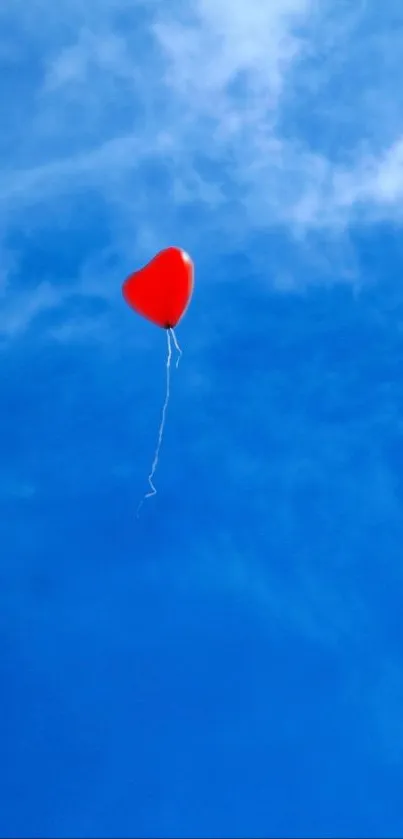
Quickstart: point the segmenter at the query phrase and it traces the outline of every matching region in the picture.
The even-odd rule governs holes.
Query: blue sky
[[[0,498],[0,834],[6,836],[399,837],[403,829],[403,624],[402,613],[403,479],[403,295],[402,291],[403,101],[398,92],[403,44],[403,8],[398,0],[349,3],[342,0],[198,0],[162,2],[16,0],[0,8],[0,375],[2,392]],[[197,270],[193,302],[177,333],[185,355],[175,375],[157,478],[158,494],[135,516],[138,500],[146,489],[164,393],[165,335],[124,306],[120,290],[123,278],[169,244],[189,251]]]

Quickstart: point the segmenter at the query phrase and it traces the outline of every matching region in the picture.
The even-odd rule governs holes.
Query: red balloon
[[[187,309],[193,290],[193,276],[194,272],[192,260],[182,249],[175,247],[169,247],[159,253],[144,267],[130,275],[123,284],[122,291],[124,298],[129,305],[140,314],[162,328],[169,329],[175,327]]]

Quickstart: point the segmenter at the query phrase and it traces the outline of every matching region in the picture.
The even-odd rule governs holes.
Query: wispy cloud
[[[0,335],[3,339],[7,337],[9,338],[21,334],[37,314],[58,306],[62,301],[61,295],[57,291],[50,283],[42,282],[33,290],[20,293],[14,297],[12,293],[8,295],[8,299],[1,312],[0,317]]]
[[[23,119],[13,118],[14,158],[2,179],[5,198],[14,188],[19,194],[38,185],[38,191],[61,174],[83,176],[103,173],[107,189],[112,171],[135,171],[142,156],[159,158],[171,168],[172,181],[185,179],[190,169],[206,183],[239,190],[240,203],[252,189],[261,196],[260,210],[268,193],[267,205],[291,211],[295,199],[310,189],[348,177],[361,180],[361,188],[328,188],[327,198],[345,206],[356,203],[358,195],[384,202],[384,187],[375,185],[367,157],[372,155],[372,169],[377,169],[395,152],[403,127],[403,108],[394,107],[392,137],[389,124],[374,132],[374,112],[380,106],[375,94],[379,92],[383,113],[386,99],[393,103],[396,98],[383,71],[385,41],[380,33],[377,46],[375,22],[365,6],[349,15],[345,3],[337,15],[327,3],[319,10],[310,0],[289,0],[268,5],[257,0],[250,3],[198,0],[184,9],[177,4],[169,9],[154,3],[143,21],[126,3],[97,3],[91,28],[72,3],[61,8],[69,24],[60,35],[44,17],[44,32],[49,28],[49,37],[30,86],[25,91],[32,117],[28,134]],[[330,126],[337,126],[341,146],[350,165],[341,168],[328,141]],[[28,29],[29,46],[32,50],[45,36]],[[398,58],[399,42],[391,43],[388,50],[388,63]],[[321,126],[310,138],[307,129],[313,117],[317,122],[319,110]],[[14,23],[25,29],[26,14],[21,10],[15,14]],[[333,45],[329,56],[323,54],[323,39],[328,46]],[[214,163],[224,167],[225,179],[215,170]],[[330,91],[341,73],[340,90]],[[360,39],[366,33],[369,47],[365,50]],[[366,66],[369,58],[379,59],[375,67]],[[209,161],[213,167],[209,177],[206,167]],[[340,67],[340,52],[343,48],[343,63]],[[3,57],[7,77],[8,61]]]
[[[401,52],[401,14],[397,2],[390,2],[379,14],[368,4],[324,3],[319,6],[311,0],[233,1],[194,0],[191,4],[153,2],[145,7],[122,0],[94,0],[89,9],[67,0],[54,8],[42,0],[29,6],[17,3],[4,10],[0,53],[5,130],[0,148],[0,217],[6,240],[11,225],[29,224],[32,230],[43,216],[56,221],[63,203],[83,200],[88,192],[106,207],[110,226],[109,246],[133,261],[148,257],[150,250],[175,238],[197,245],[197,227],[203,222],[204,238],[221,236],[222,249],[230,249],[233,241],[280,225],[298,237],[319,229],[340,234],[351,223],[401,218],[403,107],[394,92]]]

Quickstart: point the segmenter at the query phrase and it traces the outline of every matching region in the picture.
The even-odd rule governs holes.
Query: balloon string
[[[178,357],[176,363],[176,368],[178,368],[179,364],[182,354],[183,354],[176,337],[176,335],[173,328],[169,328],[171,329],[169,330],[171,334],[173,339],[174,345],[178,353]]]
[[[176,367],[177,369],[183,353],[178,342],[173,328],[166,329],[167,339],[166,383],[166,393],[162,413],[161,421],[158,436],[158,441],[150,474],[148,480],[150,487],[150,492],[146,493],[140,502],[137,509],[137,518],[145,499],[155,496],[157,492],[153,480],[158,464],[160,451],[162,443],[167,411],[170,395],[170,371],[172,354],[171,337],[178,353],[178,357],[176,361]]]
[[[166,413],[169,401],[170,393],[170,369],[172,353],[170,334],[170,330],[166,329],[167,339],[167,350],[166,373],[166,393],[162,413],[158,436],[158,439],[151,471],[148,477],[148,481],[150,486],[150,492],[146,493],[142,500],[141,500],[137,509],[137,518],[145,499],[154,496],[157,492],[153,480],[158,464],[161,445],[162,443],[166,417]]]

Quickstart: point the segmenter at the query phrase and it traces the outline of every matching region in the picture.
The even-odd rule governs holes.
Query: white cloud
[[[335,193],[337,199],[340,204],[349,205],[356,203],[372,202],[391,207],[400,215],[400,208],[403,195],[403,134],[377,158],[363,159],[352,173],[340,174]]]
[[[93,0],[89,7],[67,0],[55,6],[48,0],[38,0],[32,6],[15,2],[4,12],[5,24],[0,54],[6,130],[0,150],[0,206],[5,234],[9,225],[28,220],[32,230],[43,215],[56,221],[60,202],[91,189],[108,208],[112,233],[121,252],[144,257],[151,243],[163,243],[180,233],[197,242],[196,227],[187,215],[187,207],[200,214],[205,235],[220,236],[225,249],[235,240],[280,224],[300,237],[318,228],[342,233],[352,221],[401,220],[403,105],[396,95],[396,73],[400,67],[402,18],[397,2],[390,0],[379,16],[369,4],[317,3],[312,0],[228,0],[135,4],[122,0]],[[14,94],[15,66],[30,54],[33,63],[20,66],[26,81]],[[17,95],[18,109],[11,104]]]
[[[377,68],[367,72],[367,89],[354,84],[354,70],[358,80],[369,54],[384,59],[379,45],[375,49],[373,25],[364,5],[349,15],[344,3],[338,16],[329,2],[319,8],[310,0],[283,0],[279,2],[194,0],[193,4],[168,7],[153,4],[147,17],[138,23],[141,6],[136,7],[126,28],[119,26],[117,12],[129,14],[128,4],[100,3],[90,29],[84,15],[78,27],[75,3],[65,3],[60,11],[71,23],[56,51],[50,42],[37,88],[33,91],[35,100],[32,143],[26,154],[29,166],[8,169],[3,196],[53,182],[59,170],[70,176],[132,169],[144,154],[172,164],[176,201],[187,193],[188,169],[197,180],[211,181],[196,198],[208,202],[215,187],[238,193],[239,202],[255,203],[260,223],[271,223],[274,214],[285,222],[315,223],[319,208],[331,204],[337,210],[353,206],[362,199],[389,205],[395,172],[389,171],[390,186],[385,194],[386,171],[376,180],[365,163],[369,155],[374,157],[373,170],[396,148],[398,136],[391,138],[385,126],[386,147],[381,146],[377,135],[374,153],[367,132],[372,125]],[[311,108],[321,108],[324,136],[329,121],[336,122],[339,113],[342,145],[352,128],[344,125],[347,110],[354,121],[354,105],[358,105],[357,121],[363,116],[362,128],[349,148],[350,165],[343,168],[317,147],[317,136],[308,141],[298,123],[287,132],[282,122],[295,106],[299,109],[306,94]],[[344,76],[339,97],[321,99],[323,90],[341,70],[338,49],[345,47],[344,74],[352,79],[348,96]],[[201,172],[200,155],[221,167],[208,177]],[[368,25],[368,55],[355,43]],[[38,161],[40,140],[52,148],[45,161]],[[76,151],[72,155],[62,145],[66,133]],[[381,75],[380,96],[389,80]],[[331,56],[321,56],[324,40]],[[397,118],[403,131],[403,108]],[[332,211],[325,213],[328,224],[332,223]],[[395,99],[394,90],[388,89],[386,97]],[[129,153],[121,149],[125,142]]]
[[[180,23],[174,20],[154,24],[153,29],[169,61],[168,80],[176,92],[186,98],[188,106],[199,114],[204,109],[206,113],[213,113],[217,121],[224,122],[226,115],[225,105],[233,101],[233,115],[239,124],[242,120],[242,108],[236,108],[235,103],[241,91],[230,93],[230,85],[245,82],[253,96],[259,94],[264,97],[266,111],[273,107],[281,93],[287,68],[300,51],[302,42],[293,32],[293,27],[312,5],[310,0],[285,0],[268,4],[259,0],[246,4],[240,0],[215,2],[211,0],[198,0],[193,7],[194,14],[189,21]],[[224,112],[216,113],[216,106],[224,105]]]

